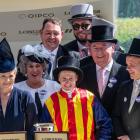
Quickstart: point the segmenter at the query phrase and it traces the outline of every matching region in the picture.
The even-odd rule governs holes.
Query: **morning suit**
[[[130,113],[128,112],[130,104],[131,97],[133,88],[133,80],[129,80],[129,81],[124,82],[121,86],[118,91],[117,98],[115,106],[115,109],[113,111],[113,116],[112,114],[114,128],[116,136],[128,135],[130,138],[130,140],[140,140],[140,92],[136,98],[134,104]]]
[[[101,101],[103,105],[107,110],[110,115],[111,115],[114,103],[116,96],[117,91],[120,84],[122,82],[128,79],[129,79],[129,75],[125,68],[119,64],[118,64],[114,61],[111,69],[107,83],[102,97],[100,97],[99,92],[98,84],[97,79],[96,69],[96,65],[93,60],[91,56],[86,58],[82,60],[81,61],[81,69],[83,70],[84,76],[83,80],[79,86],[79,87],[88,89],[90,91],[94,93]],[[114,79],[116,80],[111,80]]]

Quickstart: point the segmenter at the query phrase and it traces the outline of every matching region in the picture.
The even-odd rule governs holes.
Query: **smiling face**
[[[11,92],[15,79],[16,74],[16,70],[15,70],[8,72],[4,73],[0,73],[0,93],[3,94],[7,94]]]
[[[33,83],[40,82],[42,80],[43,72],[43,65],[42,64],[29,61],[26,66],[26,69],[28,80]]]
[[[137,80],[140,79],[140,57],[131,56],[127,56],[126,59],[127,69],[130,75],[131,79]]]
[[[78,79],[78,77],[76,73],[72,71],[66,70],[64,70],[60,72],[58,78],[59,83],[60,81],[61,88],[65,90],[66,91],[74,91],[72,90],[76,87],[76,83]]]
[[[41,31],[40,34],[43,45],[48,49],[52,51],[58,47],[61,42],[63,35],[63,33],[60,26],[51,22],[47,22],[44,27]]]
[[[91,55],[93,59],[96,64],[103,68],[107,65],[108,65],[111,60],[112,60],[112,56],[114,52],[114,48],[115,44],[108,42],[94,42],[90,44],[89,50]]]
[[[87,40],[87,36],[89,32],[89,31],[91,28],[91,20],[87,19],[77,19],[73,20],[71,24],[72,24],[73,30],[73,32],[77,40],[82,41],[86,41]]]

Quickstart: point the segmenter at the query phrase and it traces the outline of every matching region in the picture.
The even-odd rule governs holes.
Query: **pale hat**
[[[71,17],[71,18],[67,20],[70,22],[75,19],[80,19],[78,18],[82,19],[80,18],[85,19],[90,19],[94,16],[95,16],[93,13],[93,6],[90,4],[80,4],[72,6],[70,11]]]

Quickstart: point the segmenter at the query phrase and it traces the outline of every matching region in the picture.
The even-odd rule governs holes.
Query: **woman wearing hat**
[[[0,132],[17,131],[27,131],[27,134],[28,140],[32,140],[33,137],[32,134],[33,125],[36,121],[36,107],[33,99],[29,93],[13,87],[15,79],[16,73],[16,71],[14,59],[9,45],[5,38],[0,43]]]
[[[113,120],[115,133],[117,137],[117,139],[122,140],[140,140],[140,46],[140,39],[136,38],[134,38],[131,46],[126,58],[127,69],[130,75],[131,79],[132,80],[127,81],[121,85],[120,89],[119,89],[117,97],[116,102],[115,108],[113,114]]]
[[[108,115],[102,106],[94,95],[94,94],[84,89],[81,89],[77,88],[77,83],[78,85],[81,81],[83,77],[83,73],[79,67],[79,60],[75,58],[68,56],[70,57],[62,57],[58,59],[58,67],[53,71],[54,79],[60,83],[61,87],[60,91],[57,92],[50,96],[46,101],[43,110],[42,121],[45,122],[53,122],[54,124],[54,130],[58,132],[64,131],[68,131],[70,140],[95,140],[95,128],[96,126],[100,128],[100,138],[105,140],[109,140],[111,137],[112,126],[111,121]]]
[[[30,45],[27,45],[23,47],[22,50],[23,55],[20,58],[19,68],[23,75],[26,75],[27,79],[27,80],[20,82],[15,84],[15,87],[22,89],[20,90],[25,90],[29,92],[30,92],[36,103],[38,110],[38,117],[42,116],[41,115],[42,109],[43,104],[44,106],[44,101],[53,93],[59,90],[60,89],[60,85],[55,81],[49,80],[44,78],[47,73],[46,72],[48,68],[48,63],[49,63],[47,59],[41,55],[40,55],[38,51],[36,51],[35,47],[34,47]]]

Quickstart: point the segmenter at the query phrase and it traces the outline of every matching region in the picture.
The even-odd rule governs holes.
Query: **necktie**
[[[105,85],[105,70],[104,69],[100,69],[99,72],[98,86],[99,88],[100,97],[102,97]]]
[[[35,102],[37,107],[38,113],[38,119],[41,117],[42,113],[42,105],[37,91],[35,94]]]
[[[135,82],[132,93],[131,97],[130,104],[128,112],[130,113],[134,104],[137,97],[140,91],[139,92],[140,88],[140,84],[139,86],[138,82]]]
[[[84,57],[88,56],[88,48],[84,47],[86,48],[81,49],[80,52],[80,58],[84,58]]]

